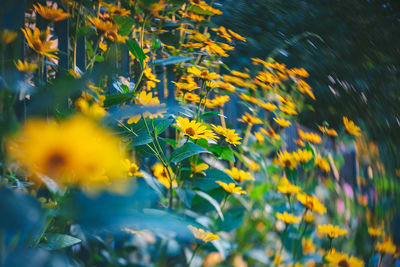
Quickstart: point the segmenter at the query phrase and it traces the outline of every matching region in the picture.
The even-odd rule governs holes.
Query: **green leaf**
[[[115,21],[120,27],[118,31],[118,34],[122,36],[126,36],[131,32],[134,22],[134,20],[130,17],[127,16],[123,17],[119,16],[115,16],[113,17]]]
[[[86,45],[86,50],[87,54],[90,58],[93,57],[94,53],[93,48],[90,42],[88,41],[90,40],[87,40],[85,41]]]
[[[213,198],[209,195],[204,192],[200,191],[194,191],[198,194],[197,195],[205,199],[206,200],[214,207],[218,214],[221,220],[224,221],[224,217],[220,207],[220,204]]]
[[[179,162],[191,156],[201,153],[210,153],[209,151],[200,146],[193,143],[188,143],[183,146],[173,151],[170,158],[170,162]]]
[[[194,57],[184,56],[173,56],[166,58],[162,59],[154,60],[152,64],[155,65],[161,65],[165,66],[168,65],[172,65],[187,61],[195,59]]]
[[[99,55],[98,54],[95,58],[95,62],[103,62],[104,61],[104,57]]]
[[[133,97],[133,95],[129,94],[115,94],[111,95],[108,95],[105,100],[104,103],[104,107],[108,107],[119,104],[123,103],[132,99]]]
[[[133,40],[127,40],[126,43],[128,50],[134,55],[136,59],[138,59],[142,68],[143,68],[143,62],[146,57],[145,54],[137,42]]]
[[[217,144],[215,145],[213,145],[208,148],[209,151],[213,152],[214,155],[219,158],[233,162],[235,162],[235,157],[231,148],[227,147],[223,147]]]
[[[56,250],[72,246],[81,242],[81,240],[77,238],[70,236],[71,235],[52,233],[46,233],[43,238],[40,244],[39,243],[39,247],[48,250]]]
[[[205,172],[205,176],[200,177],[196,177],[192,182],[193,186],[202,190],[206,191],[218,188],[221,186],[215,182],[217,181],[221,181],[225,183],[236,183],[228,174],[220,170],[216,169],[208,169],[203,172]]]
[[[196,194],[195,191],[189,189],[183,188],[176,188],[175,191],[176,192],[178,196],[188,208],[191,208],[191,204],[193,199]]]
[[[205,10],[198,6],[193,6],[192,4],[188,10],[200,15],[213,15],[215,14],[210,11],[206,10]]]
[[[91,27],[83,26],[81,27],[79,27],[76,33],[76,38],[78,39],[85,36],[89,36],[94,33],[93,29]]]
[[[220,113],[216,111],[208,111],[204,113],[200,116],[201,121],[202,120],[207,120],[214,117],[219,115]]]
[[[153,137],[146,132],[148,131],[142,131],[140,132],[136,132],[138,136],[134,136],[131,140],[132,141],[131,146],[132,147],[134,147],[147,144],[152,142],[153,141]]]
[[[173,147],[174,147],[178,144],[177,143],[175,140],[167,138],[162,138],[160,137],[161,140],[169,144]]]
[[[155,127],[155,133],[156,135],[160,135],[162,133],[171,125],[174,120],[175,119],[162,119]]]

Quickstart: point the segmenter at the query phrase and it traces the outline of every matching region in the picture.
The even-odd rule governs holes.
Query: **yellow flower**
[[[221,26],[218,28],[212,28],[210,29],[214,31],[218,34],[217,35],[222,37],[228,41],[231,42],[232,40],[231,36],[228,33],[225,27]]]
[[[232,70],[231,73],[232,75],[240,77],[245,79],[250,78],[250,75],[246,73],[241,72],[234,70]]]
[[[107,8],[108,12],[112,15],[121,16],[127,16],[131,14],[131,11],[117,6],[113,4],[102,1],[101,0],[101,5],[102,5]]]
[[[80,116],[76,116],[59,123],[36,119],[28,121],[23,127],[20,133],[8,142],[9,154],[14,159],[25,169],[31,174],[40,176],[44,175],[54,179],[61,184],[69,184],[81,186],[89,189],[104,188],[109,187],[111,183],[123,177],[125,173],[122,163],[125,154],[121,151],[119,141],[114,135],[100,127],[91,120]]]
[[[308,84],[303,80],[296,80],[296,82],[298,89],[301,93],[305,93],[306,94],[311,98],[314,100],[316,99],[309,84]]]
[[[266,135],[274,139],[280,140],[281,139],[280,135],[276,134],[276,133],[271,127],[268,131],[263,128],[260,128],[260,131]]]
[[[146,93],[145,91],[141,91],[136,97],[134,102],[138,105],[142,105],[148,107],[153,107],[162,106],[157,96],[153,97],[152,92]],[[145,117],[149,117],[151,119],[159,117],[163,117],[162,113],[165,111],[161,111],[154,113],[152,113],[147,111],[143,113],[129,118],[127,122],[128,124],[137,123],[140,119],[141,116]]]
[[[293,109],[295,109],[296,108],[295,103],[292,102],[289,98],[280,96],[279,94],[278,96],[278,100],[282,103],[288,106]]]
[[[190,101],[188,102],[192,102],[199,103],[200,102],[200,98],[197,94],[187,93],[184,96],[185,100]]]
[[[277,109],[277,106],[269,102],[265,103],[260,103],[259,105],[264,109],[267,111],[273,111]]]
[[[7,44],[9,44],[15,40],[18,35],[18,33],[14,31],[11,31],[7,29],[5,29],[0,32],[0,43]]]
[[[295,142],[297,146],[304,147],[306,145],[302,139],[297,139],[293,141]]]
[[[210,167],[207,164],[203,163],[201,163],[196,165],[192,163],[191,164],[192,173],[190,177],[191,177],[195,174],[201,174],[206,175],[204,174],[206,173],[202,172]]]
[[[257,163],[253,161],[251,161],[248,167],[249,167],[250,170],[255,171],[259,171],[260,169],[260,165]]]
[[[262,123],[261,119],[258,118],[253,116],[246,112],[245,113],[240,119],[237,120],[251,125],[262,124]]]
[[[240,145],[241,143],[239,140],[243,138],[239,137],[237,133],[236,134],[234,129],[223,128],[225,127],[219,126],[211,125],[214,131],[221,135],[225,137],[225,141],[228,143],[235,145],[233,146]]]
[[[317,155],[314,159],[315,165],[316,166],[317,166],[322,170],[328,173],[330,170],[330,166],[327,160]]]
[[[354,122],[350,120],[346,117],[343,117],[343,120],[346,131],[350,134],[356,136],[360,136],[361,134],[361,132],[360,127],[356,126]]]
[[[45,31],[41,31],[37,28],[35,28],[33,32],[28,28],[24,28],[26,29],[21,29],[24,34],[25,37],[28,44],[34,51],[47,57],[52,58],[58,59],[58,57],[52,53],[59,51],[58,50],[57,48],[50,48],[54,45],[54,41],[47,41],[48,38],[51,30],[47,29]]]
[[[330,224],[326,224],[328,225],[319,225],[318,224],[317,229],[320,234],[324,234],[328,236],[330,239],[338,237],[343,235],[347,235],[347,230],[343,229],[340,229],[339,226],[334,226]]]
[[[350,257],[346,254],[334,251],[332,251],[325,256],[325,260],[328,262],[328,266],[335,266],[342,267],[340,266],[353,267],[364,267],[364,261],[353,256]]]
[[[235,167],[232,167],[232,169],[226,169],[225,172],[229,174],[232,178],[239,181],[240,182],[248,180],[254,180],[254,177],[248,172],[246,172]]]
[[[305,149],[304,150],[298,149],[295,155],[297,156],[298,161],[302,163],[306,163],[311,160],[313,156],[312,151]],[[328,165],[329,167],[329,164]]]
[[[226,192],[231,193],[235,193],[240,195],[241,194],[246,194],[246,190],[245,192],[240,186],[236,186],[236,184],[234,183],[230,183],[228,184],[221,181],[216,181]]]
[[[200,69],[196,67],[190,67],[187,69],[188,73],[190,73],[204,80],[211,80],[220,78],[220,77],[217,73],[209,72],[208,70],[204,69]]]
[[[265,139],[263,135],[259,132],[254,132],[254,136],[256,137],[257,142],[261,143],[264,142]]]
[[[284,222],[288,225],[291,224],[300,222],[301,218],[293,215],[294,214],[290,214],[285,211],[286,212],[282,213],[276,212],[276,217],[280,220]]]
[[[218,96],[211,100],[212,104],[213,105],[217,107],[223,107],[225,103],[229,101],[230,97],[227,95],[223,95],[225,96]]]
[[[375,248],[379,253],[384,254],[394,254],[396,251],[396,247],[394,243],[392,242],[391,238],[389,238],[382,242],[377,242],[375,246]]]
[[[195,82],[190,83],[176,82],[172,81],[178,89],[188,91],[190,92],[194,90],[199,88]]]
[[[75,101],[75,106],[78,107],[83,114],[93,118],[96,119],[100,119],[107,115],[107,113],[104,108],[100,106],[100,104],[96,102],[89,104],[89,102],[85,99],[82,96]]]
[[[81,78],[81,74],[79,74],[79,73],[74,71],[73,69],[69,69],[68,72],[68,73],[76,79],[77,79]]]
[[[104,37],[108,39],[112,42],[123,43],[124,43],[130,38],[127,36],[123,36],[119,35],[116,31],[112,32],[106,32],[104,36]]]
[[[196,120],[191,120],[190,122],[188,118],[178,117],[176,121],[177,123],[177,127],[186,135],[196,140],[197,139],[211,139],[215,141],[215,140],[219,138],[212,132],[212,130],[207,129],[207,126],[200,122],[196,122]]]
[[[326,209],[325,207],[315,196],[304,193],[297,193],[297,200],[304,206],[309,210],[310,210],[322,215],[322,214],[326,213]]]
[[[282,106],[279,106],[280,110],[289,115],[298,115],[298,112],[291,108]]]
[[[221,11],[210,6],[204,1],[202,0],[191,0],[190,2],[191,4],[199,7],[216,15],[222,15],[222,13]]]
[[[315,253],[316,249],[316,247],[311,238],[307,239],[303,237],[301,243],[302,243],[303,253],[305,255],[307,255]]]
[[[29,73],[27,74],[34,72],[38,67],[38,65],[36,64],[30,63],[26,61],[22,62],[21,60],[16,61],[18,62],[14,62],[15,65],[18,70],[22,72]]]
[[[322,141],[321,137],[317,134],[312,132],[305,132],[299,128],[298,129],[298,133],[300,138],[304,140],[314,144],[318,144],[322,142]]]
[[[308,209],[304,215],[303,213],[303,218],[305,222],[309,224],[313,222],[315,218],[314,217],[313,213],[309,210]]]
[[[220,81],[217,82],[217,83],[220,89],[227,90],[225,91],[233,92],[235,91],[235,87],[231,84],[226,82]]]
[[[377,228],[369,227],[368,230],[369,235],[373,236],[374,237],[378,237],[382,235],[383,233],[381,228]]]
[[[285,194],[295,194],[301,191],[301,188],[290,183],[290,182],[286,177],[282,177],[278,186],[277,187],[278,192]]]
[[[297,166],[298,162],[296,157],[293,154],[286,151],[282,152],[281,150],[278,154],[278,164],[283,168],[288,168],[293,169]]]
[[[118,25],[117,25],[110,21],[104,21],[99,18],[97,18],[89,16],[88,19],[94,27],[95,27],[99,30],[106,33],[116,33],[118,30]]]
[[[337,133],[336,130],[333,129],[329,129],[325,126],[320,126],[318,127],[320,131],[324,134],[326,134],[330,136],[335,137],[339,135]]]
[[[218,235],[207,232],[203,229],[194,227],[190,225],[188,227],[193,234],[196,239],[199,239],[206,243],[212,241],[216,240],[220,240],[220,238]]]
[[[132,162],[127,158],[125,160],[124,158],[123,164],[127,171],[129,176],[144,177],[144,176],[140,171],[139,173],[139,169],[138,165]]]
[[[228,28],[228,32],[235,38],[240,40],[244,42],[246,42],[246,38],[234,32],[229,29]]]
[[[274,118],[274,121],[279,125],[282,127],[287,127],[291,125],[291,122],[282,118]]]
[[[255,104],[259,103],[261,101],[258,98],[244,94],[243,92],[240,96],[240,98],[248,102]]]
[[[49,6],[44,6],[38,3],[36,6],[34,4],[33,6],[40,16],[42,16],[44,19],[49,20],[54,22],[61,21],[69,17],[69,14],[65,12],[64,11],[64,10],[60,8],[58,9],[57,10],[53,4],[53,7],[48,5]]]
[[[167,171],[167,169],[164,165],[160,163],[157,163],[153,165],[153,174],[158,180],[158,181],[168,189],[170,188],[171,184],[171,178],[169,174],[173,175],[172,169],[169,166]],[[172,187],[175,188],[178,186],[176,180],[172,177]]]

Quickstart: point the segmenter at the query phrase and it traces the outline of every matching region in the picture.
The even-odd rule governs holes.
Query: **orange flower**
[[[36,52],[45,56],[52,58],[58,59],[58,57],[52,53],[59,51],[58,50],[57,48],[51,48],[55,42],[51,41],[47,41],[48,38],[50,34],[50,30],[46,29],[45,31],[41,31],[37,28],[35,28],[33,32],[28,28],[24,28],[26,29],[21,29],[24,34],[29,46]]]
[[[42,16],[44,19],[49,20],[54,22],[61,21],[69,17],[69,14],[65,12],[64,11],[64,10],[60,8],[58,9],[55,8],[55,5],[51,6],[50,5],[46,6],[44,6],[39,3],[37,5],[33,5],[33,6],[40,16]]]

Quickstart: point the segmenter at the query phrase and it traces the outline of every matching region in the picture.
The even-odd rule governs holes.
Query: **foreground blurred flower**
[[[228,184],[221,181],[216,181],[226,192],[231,193],[236,193],[240,195],[241,194],[246,194],[246,190],[245,192],[240,186],[236,186],[236,184],[234,183],[230,183]]]
[[[304,193],[298,193],[297,196],[297,200],[304,206],[309,210],[313,211],[317,213],[322,214],[326,213],[326,208],[315,196]]]
[[[190,225],[188,227],[193,234],[196,239],[199,239],[205,242],[205,243],[216,240],[220,240],[220,238],[218,235],[211,233],[207,232],[203,229],[194,227]]]
[[[293,154],[289,152],[285,151],[284,152],[280,151],[278,154],[277,162],[282,168],[286,168],[293,169],[297,166],[298,162],[297,157]]]
[[[32,119],[25,124],[19,134],[9,140],[8,145],[9,155],[28,171],[31,175],[45,175],[55,180],[61,184],[71,184],[90,188],[101,187],[106,187],[114,181],[126,177],[122,162],[124,158],[124,154],[119,145],[119,140],[108,131],[100,127],[91,120],[80,116],[75,116],[63,122],[58,123],[54,122],[47,122],[46,120]]]
[[[332,251],[325,256],[325,260],[329,263],[329,266],[337,266],[342,267],[340,266],[353,267],[362,267],[365,265],[364,264],[363,260],[357,258],[352,256],[350,257],[346,254],[334,251]]]
[[[335,129],[329,129],[325,126],[320,126],[318,127],[321,132],[329,136],[334,137],[338,136],[338,135]]]
[[[37,5],[33,5],[34,9],[38,12],[38,14],[47,20],[49,20],[55,22],[63,20],[70,16],[69,15],[69,14],[63,11],[63,9],[59,8],[58,10],[53,4],[53,8],[52,6],[44,6],[39,3]]]
[[[155,107],[162,106],[162,104],[160,104],[159,98],[156,96],[153,97],[152,92],[146,93],[146,91],[142,91],[136,96],[135,100],[135,104],[148,107]],[[159,117],[163,118],[163,110],[161,110],[161,111],[153,113],[147,111],[141,114],[139,114],[129,118],[127,122],[129,124],[136,123],[140,120],[141,116],[146,117],[144,118],[148,117],[151,119]]]
[[[248,124],[250,125],[261,124],[262,124],[261,118],[260,120],[258,117],[255,117],[246,112],[245,113],[240,119],[237,120]]]
[[[286,212],[282,213],[276,212],[276,216],[279,220],[283,221],[287,225],[300,222],[301,218],[293,215],[294,214],[290,214],[285,211]]]
[[[331,239],[347,234],[347,230],[343,229],[340,229],[339,226],[336,226],[329,224],[325,225],[319,225],[318,224],[317,229],[320,234],[324,234],[328,236]]]
[[[161,184],[163,184],[168,190],[171,186],[174,188],[178,186],[176,180],[172,178],[172,183],[171,180],[172,170],[169,166],[167,170],[166,166],[165,168],[164,165],[160,163],[155,163],[157,164],[153,165],[153,174],[158,180]]]
[[[0,43],[7,44],[9,44],[14,41],[17,36],[18,36],[17,32],[8,30],[9,29],[5,29],[0,32]]]
[[[343,120],[346,131],[350,134],[356,136],[360,136],[361,134],[361,132],[360,127],[356,126],[354,122],[350,120],[346,117],[343,117]]]
[[[207,129],[207,126],[200,122],[196,122],[195,120],[188,121],[190,120],[188,118],[178,117],[176,121],[177,125],[177,126],[185,135],[190,137],[193,139],[211,139],[215,141],[218,137],[211,130]]]
[[[34,51],[47,57],[52,58],[58,59],[58,57],[53,53],[58,51],[58,49],[56,48],[50,48],[54,45],[54,41],[47,41],[47,38],[48,40],[50,34],[50,30],[48,29],[41,31],[37,28],[35,28],[33,32],[28,28],[24,28],[26,29],[21,29],[24,34],[25,37],[28,44]]]
[[[369,235],[373,236],[374,237],[378,237],[382,235],[383,233],[381,228],[377,228],[369,227],[368,230]]]
[[[21,60],[16,61],[18,62],[14,62],[15,65],[18,70],[22,72],[29,73],[27,74],[34,72],[38,67],[38,65],[36,64],[30,63],[26,61],[22,62]]]
[[[240,182],[248,180],[254,180],[254,179],[249,172],[246,172],[235,167],[234,167],[230,170],[228,169],[224,171],[227,173],[234,179],[239,181]]]
[[[303,254],[306,255],[315,253],[316,249],[316,247],[311,238],[306,239],[306,238],[303,237],[301,241],[302,244]]]
[[[318,155],[316,155],[314,159],[315,166],[317,166],[322,170],[328,173],[330,171],[330,167],[329,162],[325,159]]]
[[[291,124],[291,122],[282,118],[274,118],[274,121],[280,126],[284,128],[290,126]]]

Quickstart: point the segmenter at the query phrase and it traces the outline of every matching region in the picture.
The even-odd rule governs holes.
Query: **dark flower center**
[[[343,267],[350,267],[350,265],[346,259],[342,259],[342,260],[338,262],[338,266]]]
[[[51,172],[56,172],[58,171],[66,165],[67,160],[64,154],[59,151],[55,151],[49,155],[47,159],[46,164],[47,169]]]
[[[186,134],[190,136],[194,136],[195,134],[195,132],[193,128],[190,127],[186,129]]]

